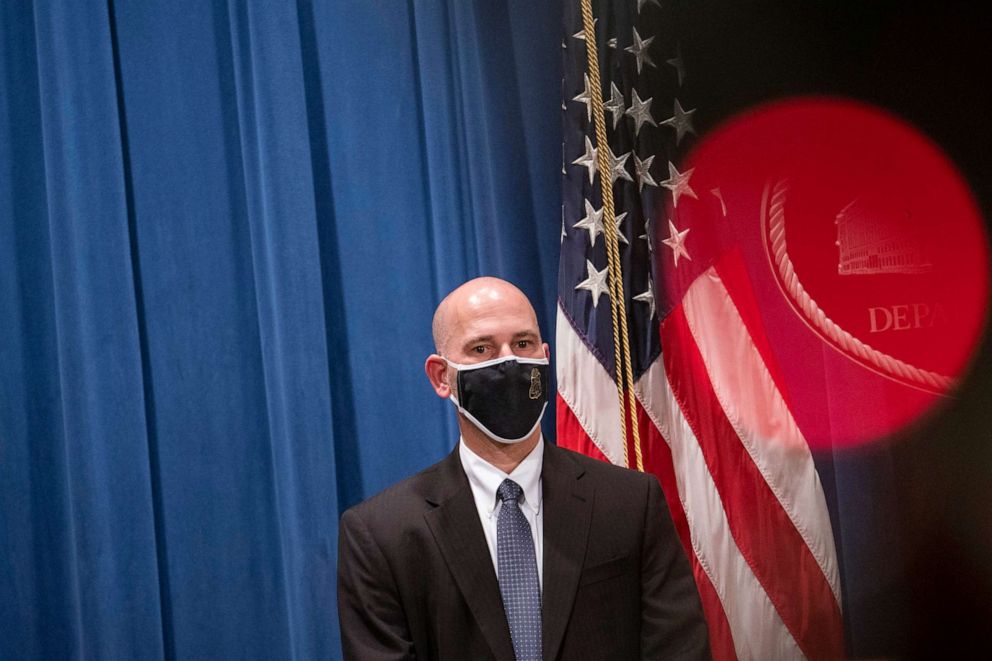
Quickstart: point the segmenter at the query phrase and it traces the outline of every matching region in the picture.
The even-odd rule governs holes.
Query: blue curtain
[[[545,334],[552,333],[559,230],[559,6],[557,2],[219,2],[87,3],[10,0],[0,4],[0,658],[154,659],[159,658],[337,658],[339,651],[335,597],[336,520],[344,508],[445,455],[457,437],[449,407],[428,388],[421,361],[431,351],[430,318],[439,297],[468,277],[491,273],[517,282],[534,301]]]

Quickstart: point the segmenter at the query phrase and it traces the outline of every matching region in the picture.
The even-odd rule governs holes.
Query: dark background
[[[800,94],[840,95],[875,104],[914,124],[942,148],[959,167],[976,196],[988,230],[992,199],[992,95],[989,84],[992,50],[985,13],[977,4],[882,2],[701,2],[679,4],[678,32],[684,35],[681,55],[693,73],[693,92],[701,134],[734,114],[759,103]],[[872,585],[848,595],[847,629],[850,648],[857,657],[965,658],[990,649],[992,628],[992,347],[987,334],[954,400],[909,430],[837,460],[850,468],[864,467],[864,515],[885,513],[881,521],[866,526],[874,537],[854,541],[874,559]]]

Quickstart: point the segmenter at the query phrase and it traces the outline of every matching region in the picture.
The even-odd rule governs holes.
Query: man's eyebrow
[[[495,340],[493,335],[483,335],[470,338],[464,342],[464,346],[469,346],[481,343],[491,343]],[[538,335],[537,331],[527,330],[515,333],[512,337],[513,340],[522,339],[535,339],[540,336]]]

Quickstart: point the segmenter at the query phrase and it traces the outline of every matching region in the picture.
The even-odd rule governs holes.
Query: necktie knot
[[[521,487],[515,482],[509,479],[505,479],[499,486],[497,490],[497,495],[502,502],[518,501],[523,491]]]

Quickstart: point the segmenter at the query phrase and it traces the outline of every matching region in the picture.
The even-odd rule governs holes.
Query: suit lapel
[[[593,498],[592,487],[579,479],[584,471],[564,451],[551,444],[546,444],[542,471],[544,546],[542,612],[544,660],[550,660],[556,657],[569,619],[583,563],[589,531]]]
[[[494,568],[469,483],[462,468],[456,448],[438,468],[437,492],[426,499],[437,507],[423,515],[458,586],[485,638],[497,659],[513,661],[514,654]]]

